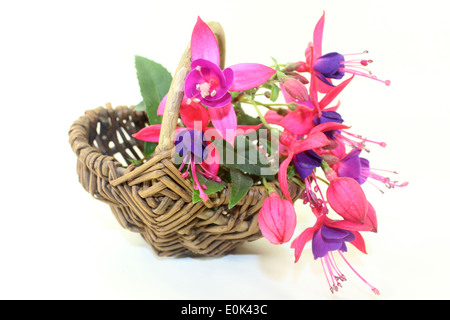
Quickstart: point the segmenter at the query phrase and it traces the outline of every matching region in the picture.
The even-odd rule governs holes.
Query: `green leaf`
[[[229,202],[228,207],[230,209],[236,205],[247,193],[249,189],[253,186],[253,179],[249,176],[244,174],[240,171],[235,169],[231,169],[231,179],[232,183]]]
[[[144,101],[139,102],[136,106],[135,104],[134,111],[146,111],[146,109]]]
[[[226,184],[207,179],[203,175],[199,174],[197,174],[197,176],[198,180],[201,185],[206,185],[207,189],[203,191],[206,193],[204,194],[210,195],[220,191],[226,187]],[[198,190],[194,190],[193,193],[192,200],[194,204],[201,200]],[[194,185],[193,179],[192,181],[193,185]]]
[[[218,149],[221,158],[220,160],[221,166],[231,169],[236,169],[249,174],[267,178],[269,180],[273,180],[275,173],[271,168],[269,161],[257,148],[249,138],[244,135],[236,136],[234,149],[229,143],[222,140],[216,140],[213,142]],[[262,169],[266,169],[263,172]]]
[[[157,116],[157,110],[160,103],[169,90],[171,84],[172,78],[171,74],[161,65],[149,59],[139,56],[135,56],[135,65],[137,72],[137,76],[140,88],[140,90],[150,124],[161,124],[161,117]]]
[[[289,166],[287,170],[287,179],[289,179],[293,178],[296,174],[296,170],[294,166]]]
[[[278,86],[276,85],[272,85],[271,89],[270,100],[273,102],[277,101],[277,98],[278,100],[280,90]]]
[[[158,144],[159,143],[153,142],[149,142],[145,141],[144,144],[144,154],[145,158],[150,158],[150,156],[154,153],[156,148]]]

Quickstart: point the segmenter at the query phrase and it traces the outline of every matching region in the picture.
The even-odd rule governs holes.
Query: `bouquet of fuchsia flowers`
[[[281,64],[274,59],[274,65],[268,66],[256,63],[241,63],[222,69],[219,46],[213,32],[207,24],[198,18],[190,41],[191,69],[185,79],[183,100],[180,109],[180,120],[174,139],[175,151],[178,167],[184,178],[191,178],[194,190],[193,201],[207,201],[210,195],[224,188],[224,181],[232,184],[229,208],[239,201],[254,184],[263,184],[270,192],[258,215],[259,227],[263,236],[272,244],[286,243],[293,238],[297,224],[297,217],[288,187],[288,179],[305,189],[302,195],[303,205],[309,205],[317,223],[301,232],[291,243],[297,263],[307,242],[311,242],[314,259],[320,259],[331,292],[336,292],[346,278],[339,269],[334,256],[336,252],[362,280],[378,295],[378,290],[358,274],[342,254],[347,251],[346,242],[350,243],[362,252],[367,253],[361,232],[377,232],[377,217],[361,186],[370,180],[379,181],[388,188],[407,185],[380,175],[362,155],[370,142],[384,147],[385,143],[372,141],[350,132],[338,110],[340,102],[333,102],[356,76],[363,76],[390,85],[390,81],[377,79],[366,67],[373,61],[334,52],[322,54],[322,39],[325,13],[315,27],[312,42],[307,45],[304,61]],[[151,124],[133,136],[145,142],[146,157],[150,157],[159,138],[161,126],[157,118],[163,115],[171,78],[167,71],[159,65],[140,57],[135,57],[141,91],[145,93],[147,83],[140,66],[150,63],[154,73],[158,76],[158,83],[153,84],[159,93],[160,100],[157,105],[143,95],[144,101],[135,108],[147,111]],[[251,116],[242,105],[249,105],[257,116]],[[330,218],[330,208],[341,218],[337,219]],[[253,160],[251,150],[257,152]],[[275,191],[278,187],[282,195]]]

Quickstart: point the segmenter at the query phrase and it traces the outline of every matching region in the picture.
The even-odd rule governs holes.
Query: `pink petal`
[[[372,228],[369,231],[377,232],[378,226],[376,212],[372,205],[368,201],[368,209],[367,216],[365,221],[365,225]]]
[[[208,108],[209,114],[213,125],[221,135],[224,140],[225,140],[233,146],[234,146],[234,141],[236,136],[237,122],[236,114],[232,104],[231,103],[222,107],[212,107]]]
[[[309,134],[311,134],[319,132],[325,132],[333,130],[349,129],[350,127],[340,123],[336,122],[325,122],[327,123],[323,123],[316,126],[311,130]]]
[[[159,142],[159,138],[161,127],[161,125],[157,124],[159,125],[153,125],[145,127],[135,134],[131,135],[135,138],[139,140],[150,142]]]
[[[207,171],[213,175],[217,176],[217,174],[219,170],[221,157],[219,152],[217,148],[213,143],[209,143],[207,147],[208,151],[208,157],[199,165],[206,171]]]
[[[340,83],[338,86],[334,87],[330,90],[328,92],[319,103],[319,106],[321,110],[322,110],[335,99],[338,94],[347,86],[354,77],[354,74],[352,77]]]
[[[295,134],[300,135],[305,135],[309,133],[313,129],[314,125],[314,121],[315,113],[307,107],[303,106],[299,106],[297,110],[289,112],[278,124],[288,131]]]
[[[167,93],[161,101],[158,107],[157,112],[157,116],[163,116],[167,100],[168,95]]]
[[[291,239],[296,227],[296,214],[293,205],[286,200],[280,198],[276,192],[272,192],[269,197],[265,200],[261,209],[258,215],[258,219],[259,227],[263,236],[272,244],[281,244],[287,242]]]
[[[299,262],[298,261],[307,242],[311,241],[316,228],[311,227],[306,229],[292,242],[291,247],[295,249],[295,262]]]
[[[282,119],[283,121],[284,117],[285,116],[279,115],[276,111],[270,110],[269,111],[268,110],[264,116],[265,120],[270,124],[279,124]]]
[[[372,231],[373,227],[366,224],[363,224],[355,222],[344,220],[333,220],[329,219],[330,221],[326,223],[325,224],[330,227],[348,230],[353,232],[354,231]]]
[[[194,128],[200,131],[204,131],[209,123],[209,114],[205,107],[198,103],[192,101],[188,104],[187,99],[182,102],[180,109],[180,116],[183,123],[187,128]]]
[[[313,35],[314,56],[314,60],[321,56],[322,54],[322,42],[324,25],[325,17],[325,13],[324,11],[322,16],[319,20],[315,27]]]
[[[255,126],[247,125],[237,125],[236,136],[247,134],[255,131],[259,129],[262,125],[263,124],[260,124]]]
[[[321,132],[314,132],[316,133],[309,134],[307,138],[303,140],[295,141],[293,145],[292,146],[293,152],[296,154],[304,151],[323,147],[329,144],[329,141],[325,134]]]
[[[289,154],[287,158],[282,162],[279,168],[278,177],[280,188],[282,191],[285,198],[292,203],[292,199],[289,193],[287,178],[287,168],[291,162],[293,158],[294,154],[291,149],[290,151],[289,149]]]
[[[352,231],[355,236],[355,240],[351,241],[350,243],[355,246],[358,250],[365,254],[367,254],[365,243],[365,242],[363,238],[359,232]]]
[[[273,69],[261,64],[253,63],[243,63],[241,64],[237,64],[230,67],[234,73],[234,81],[232,87],[229,89],[232,91],[243,91],[251,89],[257,87],[262,84],[269,80],[276,71]]]
[[[359,183],[352,178],[342,177],[332,179],[326,193],[328,201],[333,210],[343,218],[348,221],[364,224],[368,213],[368,202],[364,193]]]
[[[191,52],[192,60],[203,59],[210,61],[214,63],[218,66],[220,66],[220,54],[218,44],[213,32],[205,22],[198,16],[197,22],[195,26],[191,37],[191,41],[190,48]]]

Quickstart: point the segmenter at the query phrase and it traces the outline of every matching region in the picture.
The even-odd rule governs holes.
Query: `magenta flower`
[[[297,220],[295,210],[292,203],[287,200],[280,198],[277,192],[271,192],[269,197],[265,200],[261,209],[258,215],[258,221],[261,232],[268,241],[273,244],[280,244],[288,242],[292,237],[295,230]]]
[[[374,61],[366,59],[356,59],[346,60],[345,57],[348,56],[361,55],[359,54],[342,54],[335,52],[324,54],[322,52],[322,45],[323,31],[325,19],[325,13],[324,13],[316,25],[313,35],[313,42],[309,44],[306,53],[306,62],[298,64],[301,66],[296,71],[303,72],[310,72],[312,76],[311,82],[311,86],[315,88],[320,92],[329,92],[334,86],[330,79],[342,79],[345,74],[349,74],[361,76],[373,79],[381,82],[388,86],[390,85],[390,80],[381,80],[376,77],[369,71],[364,68]],[[366,54],[369,52],[365,51],[360,54]]]
[[[210,120],[208,112],[201,104],[191,101],[188,103],[187,98],[184,98],[180,108],[180,116],[183,123],[186,127],[176,127],[175,145],[176,151],[182,156],[183,160],[179,168],[181,172],[187,163],[187,168],[182,175],[186,179],[191,171],[194,182],[194,188],[199,191],[200,198],[206,202],[209,198],[204,191],[207,187],[200,184],[196,174],[201,174],[207,178],[219,182],[222,180],[217,176],[219,170],[220,160],[220,156],[215,146],[211,143],[212,139],[222,139],[222,135],[213,127],[208,127]],[[151,125],[142,129],[137,133],[133,135],[134,138],[145,141],[152,142],[158,142],[161,128],[161,125]],[[261,125],[257,126],[237,126],[235,134],[239,135],[248,133],[258,129]],[[157,113],[162,115],[165,104],[165,98],[160,105]]]
[[[255,63],[244,63],[231,66],[223,70],[220,67],[221,58],[217,41],[212,31],[207,24],[198,17],[197,21],[192,34],[190,47],[192,59],[191,67],[192,69],[185,79],[185,94],[188,99],[202,104],[208,107],[211,120],[214,126],[231,145],[234,145],[235,132],[237,124],[235,111],[231,104],[231,95],[228,91],[245,91],[259,86],[267,81],[277,71],[264,65]]]
[[[359,231],[366,231],[364,226],[356,223],[343,220],[333,220],[327,217],[323,210],[322,211],[316,210],[316,214],[317,220],[314,226],[306,229],[292,242],[291,248],[295,249],[295,262],[298,262],[305,246],[310,241],[312,241],[312,247],[313,255],[315,260],[320,259],[326,279],[332,293],[337,292],[339,287],[343,287],[340,283],[347,280],[343,273],[341,272],[335,259],[333,253],[338,252],[341,257],[351,269],[363,282],[367,284],[376,295],[380,294],[378,290],[364,279],[351,265],[347,260],[343,254],[347,249],[346,242],[350,243],[363,253],[367,254],[364,240]]]

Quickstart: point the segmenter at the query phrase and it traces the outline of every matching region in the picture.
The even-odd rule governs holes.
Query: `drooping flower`
[[[190,48],[192,59],[191,67],[192,69],[187,76],[185,82],[185,94],[188,99],[188,104],[191,100],[207,106],[213,125],[231,145],[234,145],[235,134],[232,133],[236,128],[237,124],[235,111],[231,104],[231,95],[228,91],[244,91],[258,86],[266,82],[276,71],[264,65],[256,63],[244,63],[231,66],[223,70],[220,67],[221,59],[218,44],[213,32],[205,22],[198,17],[197,21],[192,34]]]
[[[280,198],[277,192],[271,192],[268,198],[266,198],[258,215],[258,219],[259,227],[263,236],[272,244],[280,244],[288,242],[293,236],[295,229],[297,220],[295,210],[292,203],[287,200]]]
[[[324,13],[316,25],[313,34],[313,42],[308,45],[306,52],[306,62],[299,64],[298,72],[310,72],[312,76],[311,83],[319,92],[325,93],[330,91],[334,86],[330,79],[342,79],[347,74],[357,75],[373,79],[382,82],[387,86],[391,85],[389,80],[381,80],[376,77],[369,71],[364,68],[374,61],[367,59],[356,59],[346,60],[345,57],[359,54],[341,54],[336,52],[332,52],[325,54],[322,53],[322,43],[325,18],[325,13]],[[364,50],[361,54],[366,54],[369,52]]]
[[[315,225],[304,230],[291,244],[291,248],[295,249],[295,262],[298,262],[305,246],[310,241],[312,241],[312,249],[315,260],[320,259],[326,279],[332,293],[337,292],[339,287],[343,287],[340,283],[347,280],[343,273],[341,272],[335,259],[333,253],[338,252],[341,257],[351,269],[363,282],[367,284],[376,295],[380,294],[378,290],[364,279],[351,265],[347,260],[343,254],[347,249],[346,242],[350,243],[363,253],[367,254],[364,240],[359,231],[365,231],[364,226],[356,223],[343,220],[333,220],[327,217],[322,208],[316,208],[315,212],[317,219]]]

